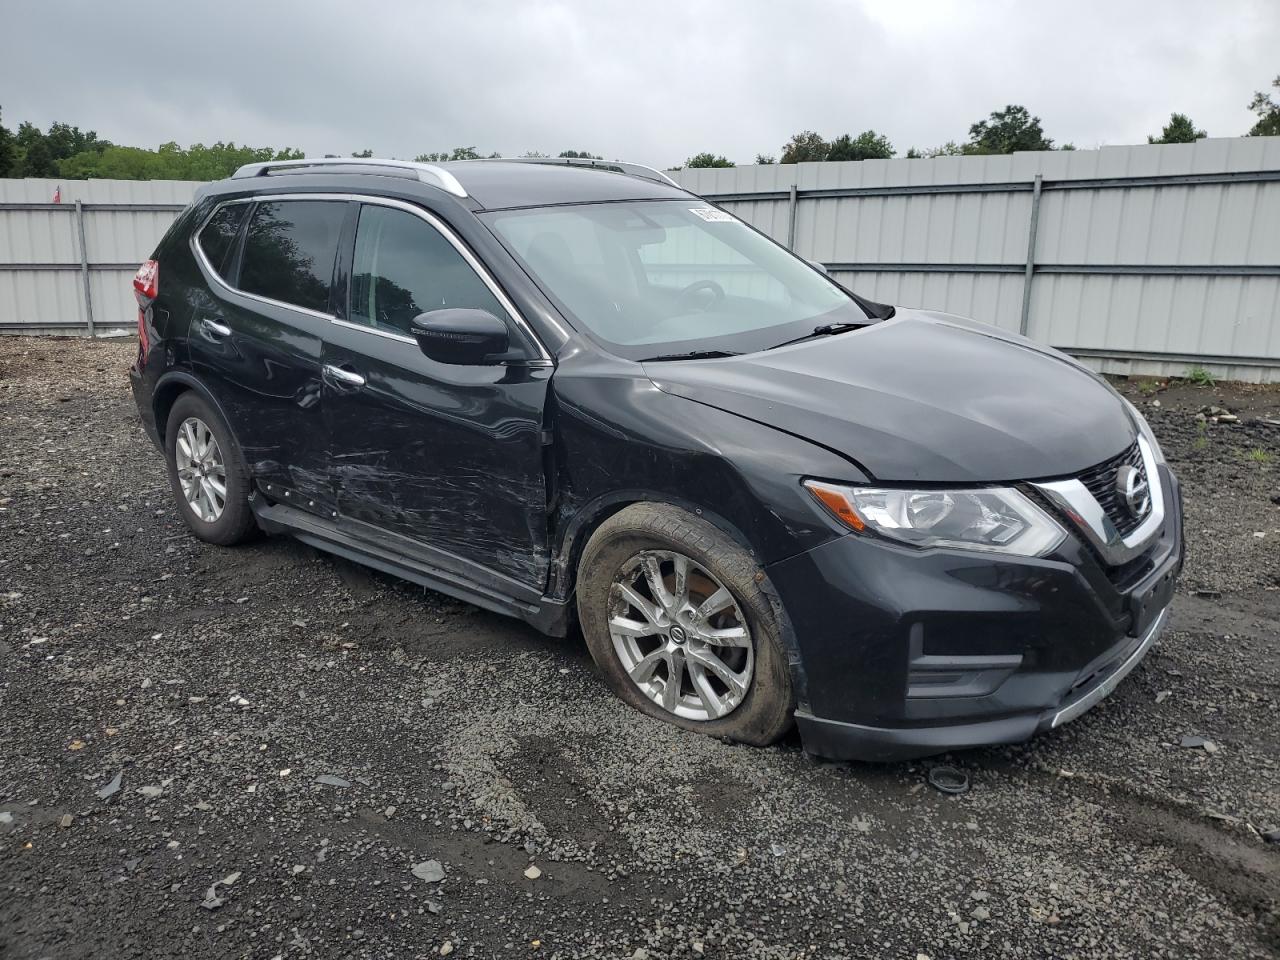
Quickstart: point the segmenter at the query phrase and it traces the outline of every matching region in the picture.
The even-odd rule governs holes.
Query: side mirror
[[[829,272],[826,266],[822,263],[818,261],[806,259],[805,262],[813,268],[824,275],[829,276]]]
[[[496,365],[506,358],[509,348],[509,335],[506,323],[487,311],[467,308],[446,308],[420,314],[412,320],[412,332],[423,354],[437,362],[462,365]]]

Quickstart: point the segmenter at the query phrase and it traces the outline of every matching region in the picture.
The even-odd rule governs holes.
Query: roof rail
[[[457,197],[466,198],[468,194],[456,177],[450,172],[432,164],[387,159],[327,157],[302,159],[270,161],[243,165],[232,174],[233,179],[265,176],[280,169],[331,166],[359,166],[392,168],[415,171],[419,181],[436,186]]]
[[[512,162],[592,167],[618,173],[668,185],[682,189],[679,184],[662,172],[650,167],[630,162],[587,158],[564,158],[522,157],[520,158],[482,158],[481,162],[485,159],[500,160],[504,162]]]

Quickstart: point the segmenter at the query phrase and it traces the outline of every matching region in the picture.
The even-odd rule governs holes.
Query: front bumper
[[[890,761],[985,745],[1019,742],[1076,718],[1114,690],[1154,644],[1163,628],[1182,560],[1181,500],[1177,480],[1161,465],[1166,512],[1164,526],[1138,560],[1121,568],[1107,568],[1082,539],[1072,536],[1049,558],[1015,558],[958,551],[916,550],[857,535],[846,535],[767,569],[793,625],[802,671],[797,722],[807,751],[829,758]]]

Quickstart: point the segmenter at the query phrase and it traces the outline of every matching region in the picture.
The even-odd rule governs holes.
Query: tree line
[[[184,148],[172,141],[153,149],[119,145],[98,137],[97,133],[56,121],[45,132],[29,122],[21,122],[14,132],[5,127],[0,113],[0,177],[211,180],[223,179],[246,163],[304,158],[302,151],[291,148],[254,147],[219,141],[209,146],[198,143]],[[1022,105],[1010,105],[971,125],[967,142],[950,141],[938,147],[921,150],[911,147],[903,155],[907,158],[1002,154],[1024,151],[1076,149],[1070,142],[1057,147],[1045,133],[1040,119]],[[778,156],[758,154],[754,162],[759,164],[888,159],[898,154],[888,137],[871,129],[856,135],[845,133],[830,140],[808,129],[792,136]],[[1280,136],[1280,98],[1258,91],[1248,106],[1258,118],[1247,136]],[[1148,143],[1187,143],[1208,136],[1186,114],[1174,113],[1159,135],[1149,135]],[[498,153],[483,154],[473,146],[417,154],[415,161],[432,162],[500,157]],[[734,167],[734,161],[708,150],[689,157],[683,167]],[[601,154],[567,149],[556,155],[560,158],[603,159]],[[351,153],[351,157],[373,157],[373,149]],[[524,158],[545,158],[550,155],[530,150]],[[1280,91],[1279,75],[1271,85]]]

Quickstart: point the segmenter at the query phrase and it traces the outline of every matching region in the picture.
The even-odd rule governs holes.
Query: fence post
[[[84,214],[82,201],[78,198],[75,202],[75,216],[79,242],[80,265],[88,336],[92,338],[95,334],[92,301],[84,223]]]
[[[1024,336],[1028,335],[1032,284],[1034,272],[1039,212],[1042,188],[1042,174],[1036,174],[1034,179],[1029,228],[1028,247],[1026,261],[1019,333]]]
[[[793,252],[795,247],[796,222],[797,214],[797,186],[793,183],[790,187],[788,205],[788,221],[787,248]]]

